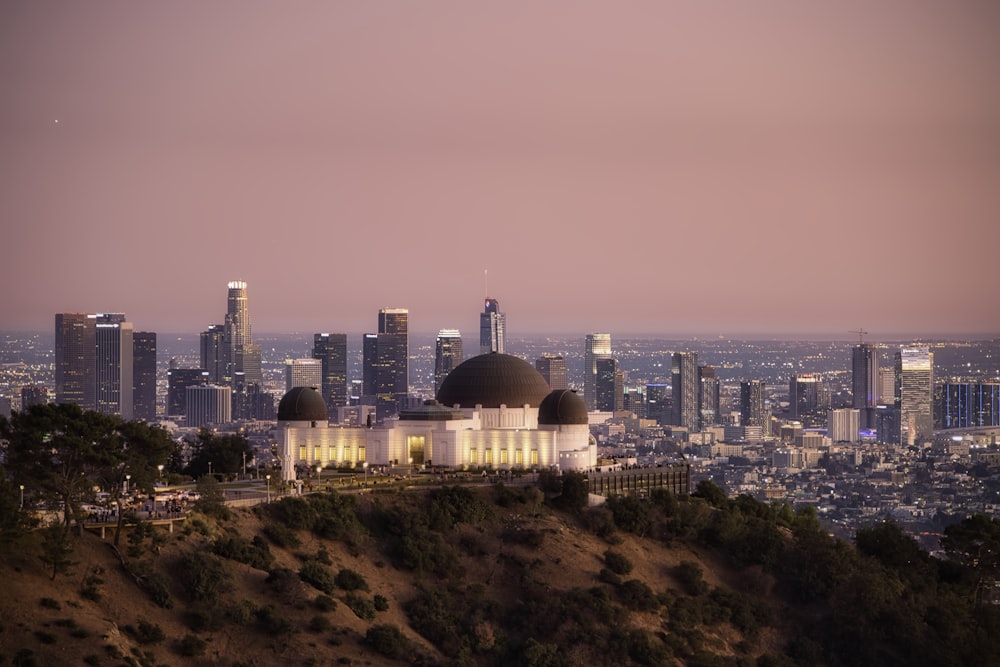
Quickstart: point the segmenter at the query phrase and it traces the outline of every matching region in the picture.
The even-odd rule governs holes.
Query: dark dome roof
[[[542,375],[530,364],[514,356],[498,353],[490,353],[470,358],[459,365],[446,377],[437,393],[437,401],[444,406],[459,405],[464,408],[474,408],[477,404],[486,408],[498,408],[501,404],[511,407],[521,407],[526,404],[536,408],[550,392],[550,388]]]
[[[277,421],[326,421],[328,417],[325,402],[320,392],[313,387],[294,387],[283,396],[279,403],[277,415]]]
[[[550,392],[542,402],[539,409],[538,420],[539,425],[556,425],[589,424],[587,407],[583,399],[574,391],[566,389],[561,389]]]

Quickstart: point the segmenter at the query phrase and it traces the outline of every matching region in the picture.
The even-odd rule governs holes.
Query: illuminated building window
[[[501,464],[507,464],[508,462],[508,451],[506,450],[501,450],[500,455],[500,460]]]
[[[515,453],[515,464],[518,465],[522,465],[523,463],[523,451],[521,450],[516,450]]]
[[[366,459],[366,448],[362,446],[358,448],[358,461],[363,463]]]
[[[469,459],[471,464],[476,464],[477,462],[477,451],[473,449],[469,451]]]
[[[307,448],[304,446],[300,446],[299,449],[298,458],[304,460],[306,457]]]
[[[538,463],[538,450],[531,450],[530,455],[530,465],[537,465]]]
[[[486,450],[485,453],[485,464],[490,465],[492,464],[493,460],[492,454],[492,450]]]
[[[421,465],[424,463],[425,443],[425,436],[421,435],[411,435],[407,437],[407,448],[409,453],[408,455],[414,465],[415,464]]]

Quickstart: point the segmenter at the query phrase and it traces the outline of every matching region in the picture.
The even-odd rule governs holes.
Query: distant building
[[[944,385],[942,393],[942,403],[941,410],[944,428],[968,428],[1000,426],[1000,383],[990,382],[968,383],[959,383],[949,382]]]
[[[134,348],[132,323],[126,321],[124,313],[102,313],[91,316],[95,322],[95,382],[95,399],[96,410],[103,413],[120,415],[127,420],[133,419]]]
[[[374,403],[378,420],[382,421],[397,414],[408,394],[408,310],[401,308],[386,308],[379,311],[379,331],[375,334],[365,334],[363,338],[363,404],[366,397]]]
[[[133,332],[133,414],[134,418],[153,422],[156,418],[157,387],[156,382],[157,360],[157,341],[155,332]]]
[[[535,360],[535,367],[547,381],[551,389],[568,389],[568,384],[567,367],[566,360],[561,356],[547,354]]]
[[[322,361],[322,380],[321,391],[329,409],[332,413],[335,408],[348,405],[349,401],[347,375],[347,335],[343,333],[315,333],[314,337],[313,358]]]
[[[912,445],[933,436],[933,355],[927,346],[903,346],[895,355],[896,378],[900,423],[900,444]]]
[[[286,359],[285,367],[286,392],[295,387],[313,387],[320,389],[322,385],[322,361],[314,358],[301,358],[297,359]]]
[[[702,430],[721,423],[720,416],[720,381],[716,376],[714,367],[706,366],[698,366],[699,388],[699,406],[700,426]]]
[[[667,422],[669,417],[668,406],[669,386],[663,383],[648,383],[645,389],[645,397],[646,407],[645,414],[646,418],[655,420],[662,425]]]
[[[435,382],[435,394],[440,387],[444,380],[451,371],[464,361],[463,343],[460,331],[456,329],[441,329],[436,337],[434,378]]]
[[[21,411],[25,412],[33,405],[44,405],[48,403],[48,390],[44,386],[38,385],[21,386],[20,394],[21,404]]]
[[[623,410],[624,394],[624,376],[618,369],[617,359],[613,358],[596,360],[596,375],[595,386],[597,411],[614,412]]]
[[[211,383],[221,384],[227,381],[227,371],[228,365],[226,343],[225,326],[221,324],[213,324],[200,334],[200,356],[201,368],[208,371]]]
[[[480,355],[492,352],[505,353],[505,314],[501,312],[498,300],[486,296],[484,310],[480,315]]]
[[[94,410],[96,406],[96,330],[93,319],[84,313],[57,313],[55,317],[55,399],[57,403],[72,403],[88,410]]]
[[[673,406],[671,424],[687,428],[690,432],[697,431],[700,427],[699,401],[700,390],[697,353],[691,352],[677,352],[672,355],[672,390]]]
[[[854,408],[830,409],[828,419],[828,431],[830,439],[834,442],[842,442],[857,443],[860,439],[860,418],[861,410]]]
[[[165,410],[165,415],[169,417],[180,417],[187,415],[187,387],[202,385],[211,383],[211,375],[206,369],[169,368],[167,372],[168,389]]]
[[[584,400],[588,410],[592,411],[596,410],[596,387],[597,359],[611,359],[611,333],[592,333],[586,335],[585,344],[584,375]]]
[[[769,425],[769,416],[766,410],[764,394],[765,384],[760,380],[741,381],[740,407],[741,421],[740,425],[746,427],[760,427],[763,435],[767,433]]]
[[[192,427],[200,427],[224,424],[231,421],[232,389],[226,386],[203,384],[205,385],[194,385],[186,387],[186,406],[187,412],[186,425]]]
[[[871,344],[860,343],[852,349],[852,378],[853,408],[860,410],[861,428],[866,429],[875,428],[875,409],[879,402],[879,373],[877,349]]]

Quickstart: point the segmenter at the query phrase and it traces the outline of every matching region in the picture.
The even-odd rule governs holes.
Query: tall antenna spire
[[[488,269],[484,269],[484,298],[489,298],[488,283]]]

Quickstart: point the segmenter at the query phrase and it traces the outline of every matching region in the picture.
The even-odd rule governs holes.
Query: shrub
[[[350,569],[345,568],[340,570],[336,576],[335,581],[336,585],[340,588],[347,591],[361,590],[368,591],[369,587],[362,575]]]
[[[243,600],[229,608],[227,615],[230,620],[234,623],[241,626],[248,626],[255,620],[258,608],[251,600]]]
[[[58,600],[52,598],[44,597],[40,599],[40,605],[44,608],[59,610],[61,609],[61,605]]]
[[[370,621],[374,619],[376,614],[376,610],[373,601],[363,596],[350,593],[344,597],[345,604],[362,620]]]
[[[389,624],[379,624],[368,629],[364,641],[377,652],[391,658],[403,658],[411,652],[411,643],[397,626]]]
[[[137,629],[130,626],[126,626],[126,631],[133,635],[140,644],[153,644],[161,642],[165,639],[165,634],[160,626],[140,618]]]
[[[301,602],[304,596],[304,592],[302,584],[302,580],[298,574],[287,568],[274,568],[265,581],[274,589],[276,595],[280,601],[286,604],[295,605]]]
[[[294,530],[283,524],[277,523],[267,523],[262,529],[265,536],[278,547],[287,548],[296,548],[302,543]]]
[[[258,536],[249,541],[237,535],[226,535],[218,538],[212,545],[212,551],[221,557],[243,563],[260,570],[268,570],[271,566],[274,559],[266,542]]]
[[[634,496],[626,496],[609,498],[606,504],[613,514],[615,524],[620,529],[638,535],[643,535],[648,531],[650,524],[648,503]]]
[[[58,639],[56,635],[48,632],[39,630],[34,632],[34,635],[38,641],[44,644],[55,644]]]
[[[337,603],[335,599],[327,595],[321,594],[316,597],[313,602],[314,606],[319,610],[325,612],[329,612],[336,609]]]
[[[698,596],[704,594],[708,589],[708,585],[702,578],[703,571],[699,565],[690,561],[683,561],[674,568],[674,574],[680,584],[687,594],[694,596]]]
[[[601,582],[613,585],[618,587],[622,582],[621,576],[607,568],[602,568],[598,576],[598,578]]]
[[[277,608],[272,605],[267,605],[257,610],[257,619],[262,629],[268,634],[277,636],[289,633],[292,628],[292,624]]]
[[[332,627],[331,621],[325,615],[317,615],[312,617],[309,623],[309,629],[315,632],[319,633],[327,631]]]
[[[197,551],[192,551],[184,554],[181,559],[180,568],[182,574],[180,578],[185,590],[193,601],[213,603],[232,587],[231,576],[222,560],[213,554]]]
[[[607,567],[613,572],[620,575],[625,575],[630,573],[633,569],[633,565],[627,557],[620,553],[609,549],[604,552],[604,560]]]
[[[191,634],[186,634],[181,640],[179,644],[179,649],[182,656],[187,657],[198,657],[204,654],[206,649],[206,642],[200,638]]]
[[[304,562],[299,572],[299,577],[305,582],[311,585],[315,588],[325,593],[331,593],[335,590],[337,583],[336,578],[330,569],[318,561],[311,559]]]
[[[622,583],[618,590],[619,597],[624,605],[629,609],[636,611],[641,611],[650,612],[659,609],[659,600],[650,588],[645,582],[636,579],[632,579]]]
[[[375,606],[376,611],[381,612],[387,611],[389,607],[388,599],[384,596],[379,594],[375,594],[373,598],[374,608]]]

